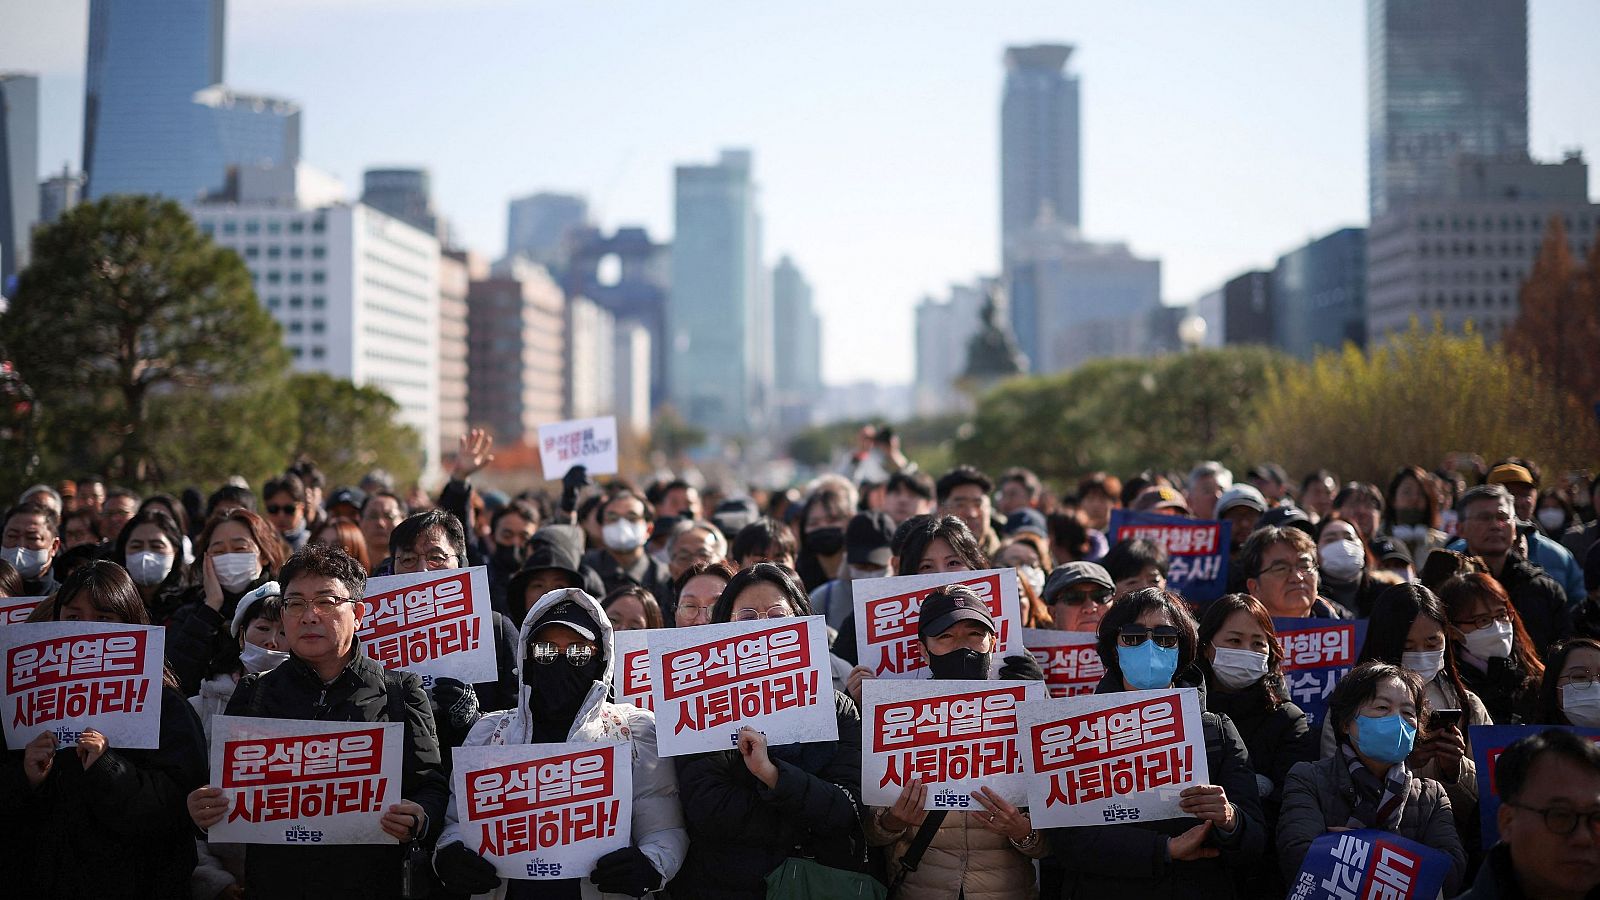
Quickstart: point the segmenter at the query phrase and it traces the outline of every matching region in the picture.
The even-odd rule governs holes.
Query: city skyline
[[[917,41],[893,43],[910,7],[758,12],[716,3],[676,11],[629,7],[627,16],[473,3],[448,17],[416,2],[267,3],[237,0],[229,5],[229,85],[291,99],[304,111],[304,158],[338,174],[354,197],[365,167],[422,165],[434,176],[436,201],[470,248],[500,253],[508,199],[540,191],[584,193],[603,228],[639,223],[664,240],[672,236],[672,166],[708,158],[724,146],[749,146],[759,160],[766,266],[787,252],[804,266],[826,326],[824,372],[831,383],[866,377],[902,382],[911,378],[911,310],[923,297],[995,270],[999,214],[998,124],[1005,46],[1044,42],[1072,44],[1082,101],[1084,229],[1163,261],[1166,301],[1185,302],[1319,234],[1367,222],[1365,8],[1287,10],[1262,24],[1245,9],[1096,9],[1072,18],[1036,5],[1020,5],[999,25],[974,9],[952,8],[918,22]],[[1600,69],[1581,37],[1594,14],[1580,2],[1535,2],[1530,7],[1530,152],[1548,161],[1570,146],[1600,147],[1600,114],[1583,94]],[[86,2],[49,8],[0,0],[0,18],[19,25],[0,38],[0,67],[41,73],[41,177],[79,159]],[[361,54],[337,53],[364,29]]]

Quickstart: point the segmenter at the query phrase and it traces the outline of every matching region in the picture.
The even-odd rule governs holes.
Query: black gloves
[[[662,877],[653,864],[639,849],[630,846],[607,854],[598,860],[590,879],[602,893],[617,893],[635,897],[640,897],[661,887]]]
[[[436,723],[442,745],[452,747],[460,746],[473,726],[481,716],[478,700],[472,686],[453,678],[441,677],[435,679],[433,685],[433,699]]]
[[[998,673],[998,679],[1005,680],[1043,681],[1045,677],[1043,670],[1031,654],[1025,653],[1020,655],[1008,656],[1003,659],[1003,664]]]
[[[577,496],[583,488],[593,483],[588,476],[586,467],[582,465],[577,465],[570,468],[562,479],[563,487],[560,505],[562,511],[570,513],[575,511],[577,504]]]
[[[435,873],[443,885],[449,890],[471,894],[487,893],[496,889],[501,881],[492,863],[466,848],[462,842],[457,841],[438,849],[434,858]]]

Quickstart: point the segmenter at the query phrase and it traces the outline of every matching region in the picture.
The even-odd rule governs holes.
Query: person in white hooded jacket
[[[603,856],[587,878],[558,881],[501,880],[490,862],[470,850],[452,797],[434,858],[435,871],[447,889],[507,900],[526,897],[599,899],[641,896],[659,889],[676,875],[686,855],[688,844],[673,763],[657,756],[654,713],[634,706],[608,702],[615,666],[613,630],[597,599],[580,589],[564,588],[544,594],[524,616],[516,655],[521,685],[517,709],[486,715],[469,732],[464,746],[565,742],[629,742],[632,748],[632,845]],[[548,660],[532,659],[536,643]]]

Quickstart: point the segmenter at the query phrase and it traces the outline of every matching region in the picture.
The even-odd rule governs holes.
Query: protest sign
[[[0,598],[0,625],[18,624],[24,623],[37,605],[46,598],[41,596]]]
[[[357,633],[364,654],[390,669],[404,669],[422,676],[425,686],[431,687],[433,677],[450,677],[469,684],[494,681],[498,678],[493,621],[485,566],[376,577],[368,580],[362,621]]]
[[[1290,900],[1432,900],[1440,894],[1452,862],[1447,854],[1389,832],[1370,828],[1324,834],[1313,841],[1289,894]]]
[[[1300,707],[1307,715],[1313,734],[1320,733],[1329,697],[1338,681],[1352,670],[1365,638],[1367,620],[1350,620],[1303,618],[1273,618],[1273,625],[1283,651],[1282,669],[1290,700]]]
[[[981,809],[971,793],[985,785],[1013,804],[1024,805],[1025,777],[1020,749],[1017,711],[1022,701],[1045,697],[1042,683],[986,680],[916,680],[866,679],[862,686],[863,724],[868,730],[862,745],[862,786],[864,803],[876,806],[893,806],[905,784],[915,777],[928,788],[925,808],[951,810]]]
[[[919,612],[923,601],[937,588],[958,583],[970,586],[986,604],[996,623],[997,643],[992,655],[994,675],[1005,656],[1023,653],[1019,591],[1015,568],[993,569],[854,580],[852,584],[859,664],[872,669],[876,678],[924,678],[928,676],[918,637]]]
[[[1192,603],[1203,604],[1220,597],[1227,592],[1231,523],[1152,513],[1117,509],[1112,511],[1108,540],[1113,545],[1128,539],[1147,539],[1164,548],[1169,556],[1168,587]]]
[[[1482,840],[1485,847],[1493,846],[1499,840],[1498,813],[1501,803],[1499,792],[1494,779],[1495,768],[1504,749],[1519,739],[1540,733],[1551,728],[1559,728],[1594,741],[1600,741],[1600,729],[1563,726],[1526,725],[1474,725],[1465,729],[1467,741],[1475,764]]]
[[[564,879],[588,877],[600,857],[631,844],[632,766],[630,743],[567,743],[461,747],[454,750],[453,793],[466,847],[491,862],[501,877],[519,879]]]
[[[117,748],[148,749],[159,747],[164,665],[164,627],[82,622],[16,623],[0,630],[0,656],[4,661],[4,733],[7,746],[20,749],[46,731],[54,733],[59,746],[76,746],[82,731],[92,727]]]
[[[766,734],[769,746],[838,739],[825,623],[819,615],[705,625],[692,628],[651,630],[647,638],[651,686],[656,715],[658,748],[662,757],[733,748],[740,728],[747,725]]]
[[[618,448],[616,418],[611,416],[597,418],[565,421],[539,426],[539,447],[544,479],[558,482],[572,466],[584,465],[590,476],[613,474],[618,472]]]
[[[653,630],[641,629],[613,632],[616,661],[614,682],[617,702],[634,705],[643,709],[654,710],[654,700],[651,694],[650,657],[647,647],[648,637]]]
[[[1096,647],[1096,635],[1092,632],[1068,632],[1045,629],[1023,629],[1023,643],[1044,671],[1047,690],[1050,697],[1057,698],[1093,693],[1104,673],[1104,668]]]
[[[1179,793],[1186,788],[1209,782],[1198,691],[1187,688],[1092,695],[1025,703],[1018,712],[1027,751],[1027,799],[1033,821],[1038,827],[1070,827],[1159,820],[1185,816],[1179,809]]]
[[[404,723],[359,723],[224,716],[214,717],[210,753],[211,783],[222,790],[229,807],[224,818],[208,830],[211,841],[263,844],[396,844],[379,824],[385,809],[401,800],[401,762]]]

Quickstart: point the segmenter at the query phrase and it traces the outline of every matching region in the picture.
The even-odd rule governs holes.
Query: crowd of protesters
[[[1026,468],[990,475],[965,465],[931,478],[886,442],[864,441],[839,470],[791,491],[718,490],[671,477],[642,486],[573,469],[557,490],[509,496],[473,484],[492,457],[492,440],[479,431],[463,438],[448,482],[436,496],[397,489],[378,471],[356,486],[330,486],[309,459],[265,483],[141,496],[96,477],[27,489],[4,515],[0,596],[41,598],[28,620],[164,625],[166,656],[159,747],[120,749],[91,728],[70,748],[49,733],[7,752],[0,780],[0,834],[7,848],[4,894],[22,897],[594,897],[766,898],[767,876],[795,856],[882,882],[900,899],[1285,897],[1313,840],[1331,831],[1380,828],[1447,855],[1446,898],[1593,897],[1600,888],[1600,749],[1571,728],[1600,728],[1600,579],[1600,483],[1572,473],[1554,479],[1532,460],[1452,458],[1437,469],[1408,465],[1381,485],[1258,464],[1240,478],[1219,462],[1197,462],[1182,472],[1090,473],[1071,484],[1048,486]],[[854,580],[1013,567],[1026,627],[1092,633],[1105,673],[1095,692],[1197,688],[1209,782],[1183,791],[1181,819],[1036,830],[1027,811],[984,789],[971,812],[928,812],[915,780],[886,808],[862,803],[862,685],[873,673],[856,659]],[[731,750],[659,757],[652,713],[617,701],[615,632],[806,615],[822,616],[831,638],[837,741],[769,747],[763,733],[746,727]],[[380,814],[394,845],[269,846],[207,841],[228,803],[207,775],[208,744],[217,715],[404,723],[402,798]],[[456,747],[620,740],[632,743],[632,840],[579,879],[532,881],[502,878],[460,830],[448,772]],[[485,566],[493,610],[497,678],[477,685],[386,670],[357,646],[368,577]],[[1040,680],[1043,671],[1026,653],[995,661],[996,625],[986,605],[961,585],[935,590],[922,607],[918,635],[932,678]],[[1116,509],[1230,522],[1228,593],[1199,605],[1167,586],[1171,559],[1160,545],[1111,533]],[[1275,618],[1365,619],[1356,667],[1335,686],[1320,730],[1290,698]],[[1554,726],[1505,749],[1492,773],[1475,769],[1469,728],[1488,724]],[[1497,844],[1480,834],[1479,799],[1492,781],[1500,799]]]

